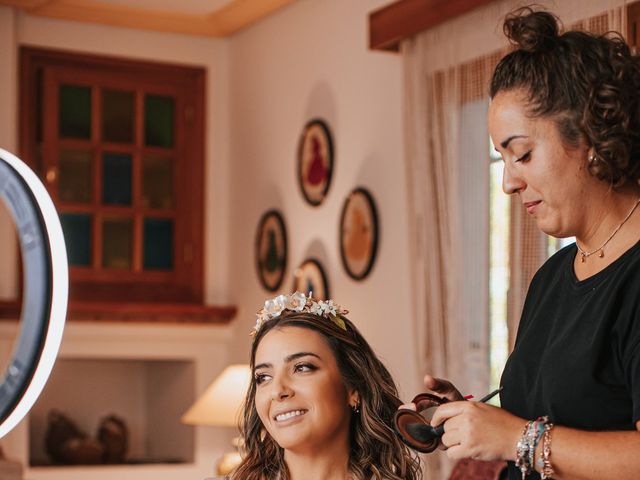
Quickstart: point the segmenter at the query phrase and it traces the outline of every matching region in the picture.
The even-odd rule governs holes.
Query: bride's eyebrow
[[[310,356],[314,357],[320,360],[323,360],[320,356],[312,352],[299,352],[288,355],[284,358],[285,363],[289,363],[295,360],[303,357]],[[260,364],[259,364],[254,367],[254,371],[259,369],[266,368],[270,368],[274,366],[271,363],[265,362]]]
[[[316,354],[312,352],[299,352],[287,356],[286,358],[285,356],[285,363],[289,363],[295,360],[303,357],[310,356],[314,357],[322,361],[321,357]]]

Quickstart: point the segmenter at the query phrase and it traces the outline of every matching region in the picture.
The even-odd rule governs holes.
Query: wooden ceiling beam
[[[216,25],[216,28],[225,35],[232,34],[239,30],[256,22],[271,13],[292,3],[297,0],[235,0],[209,15],[209,19],[210,23]]]
[[[107,4],[89,0],[54,0],[37,7],[28,9],[29,14],[52,18],[82,22],[140,29],[216,37],[224,34],[211,24],[209,19],[203,16],[145,9],[131,6]]]
[[[14,6],[23,9],[32,15],[89,23],[110,25],[129,28],[215,37],[225,37],[253,24],[275,11],[295,2],[297,0],[234,0],[219,9],[207,14],[199,15],[137,7],[133,1],[130,5],[117,5],[98,0],[0,0],[0,6],[5,5]]]
[[[14,6],[22,8],[26,10],[37,8],[41,6],[45,5],[51,2],[53,0],[1,0],[0,5]]]
[[[369,48],[375,50],[399,51],[399,46],[401,41],[414,35],[481,6],[491,3],[496,0],[400,0],[369,14]]]

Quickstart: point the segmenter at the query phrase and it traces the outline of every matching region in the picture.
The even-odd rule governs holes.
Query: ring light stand
[[[67,308],[68,290],[68,271],[66,250],[61,225],[53,203],[41,181],[19,158],[0,148],[0,196],[7,205],[16,225],[22,254],[24,283],[20,332],[10,360],[0,383],[0,439],[21,421],[31,408],[42,391],[54,364],[62,338]]]

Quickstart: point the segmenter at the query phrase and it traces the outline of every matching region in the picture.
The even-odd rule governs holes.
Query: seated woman
[[[266,301],[256,323],[251,352],[250,364],[254,377],[247,394],[241,428],[247,453],[232,478],[236,480],[415,480],[421,478],[418,459],[398,440],[392,426],[394,413],[401,403],[392,377],[354,325],[345,317],[346,311],[331,301],[318,301],[299,292]]]

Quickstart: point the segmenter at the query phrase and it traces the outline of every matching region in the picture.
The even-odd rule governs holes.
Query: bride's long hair
[[[390,374],[352,322],[342,316],[345,329],[327,318],[306,312],[285,311],[279,316],[264,323],[255,334],[251,351],[250,365],[253,372],[257,347],[266,334],[275,328],[298,327],[309,329],[321,334],[333,352],[345,386],[358,392],[360,401],[359,412],[351,414],[350,431],[349,473],[353,480],[417,480],[422,478],[419,461],[416,455],[399,440],[392,426],[394,414],[400,403],[396,386]],[[256,383],[252,381],[247,393],[241,423],[245,454],[243,461],[232,476],[233,480],[290,480],[290,475],[284,460],[284,450],[276,443],[263,426],[255,407]]]

